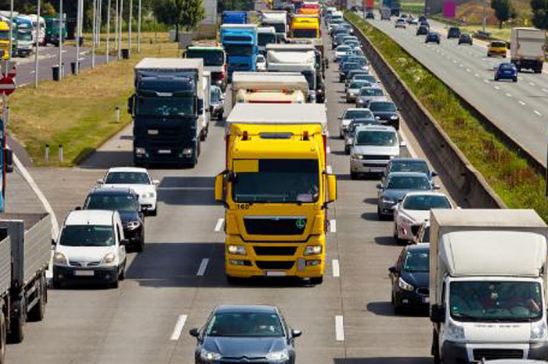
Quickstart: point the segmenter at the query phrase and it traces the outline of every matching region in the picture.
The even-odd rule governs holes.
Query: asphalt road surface
[[[431,325],[425,313],[394,317],[390,302],[390,287],[387,268],[394,263],[401,249],[392,239],[393,223],[376,219],[376,180],[349,180],[349,157],[344,154],[344,141],[331,137],[329,161],[338,177],[338,201],[329,209],[332,231],[328,234],[326,275],[323,285],[311,286],[288,280],[255,281],[241,286],[228,286],[224,276],[222,219],[224,208],[213,201],[214,176],[223,169],[224,160],[223,121],[213,123],[197,167],[189,170],[152,170],[153,177],[159,179],[159,216],[146,218],[146,250],[139,255],[131,254],[126,276],[119,289],[85,288],[50,290],[46,316],[44,322],[27,324],[25,342],[7,347],[7,363],[29,364],[96,363],[193,363],[195,340],[187,334],[189,328],[202,326],[214,306],[225,303],[244,304],[259,303],[274,304],[281,308],[290,326],[303,330],[303,336],[297,340],[297,362],[307,364],[371,364],[430,363]],[[70,209],[82,204],[86,194],[108,166],[131,164],[131,130],[130,126],[113,138],[79,168],[69,169],[32,168],[31,172],[48,198],[61,222]],[[349,105],[344,103],[344,86],[338,82],[337,65],[332,63],[327,75],[327,107],[330,135],[338,136],[338,118]],[[412,135],[406,135],[409,148],[404,154],[423,154]],[[7,199],[18,204],[17,195]],[[12,188],[10,194],[26,192]],[[402,130],[407,131],[404,120]]]
[[[390,21],[381,21],[378,12],[375,21],[367,20],[373,25],[381,30],[393,39],[462,97],[488,117],[491,121],[546,166],[546,159],[548,135],[548,70],[545,64],[543,74],[536,74],[525,71],[520,73],[518,83],[502,81],[494,82],[494,66],[502,62],[508,62],[510,58],[488,58],[485,44],[465,45],[458,46],[457,39],[446,39],[447,31],[442,24],[429,20],[434,30],[439,31],[441,35],[441,45],[431,43],[425,44],[425,36],[415,36],[416,26],[407,26],[407,29],[396,29],[394,25],[395,17]]]

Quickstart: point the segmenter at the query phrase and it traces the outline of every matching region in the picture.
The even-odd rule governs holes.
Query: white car
[[[118,212],[109,210],[76,210],[69,213],[64,223],[55,246],[53,261],[53,287],[60,288],[64,283],[71,282],[91,281],[105,283],[113,288],[117,288],[120,280],[125,279],[125,268],[127,260],[125,245],[128,243],[124,236],[122,223]]]
[[[335,48],[335,62],[338,62],[340,58],[341,57],[346,54],[350,51],[351,47],[347,45],[340,45]]]
[[[340,124],[339,128],[340,134],[340,138],[344,138],[351,122],[356,119],[365,119],[369,118],[374,119],[372,112],[368,109],[364,108],[350,108],[346,110],[340,119]]]
[[[258,55],[256,58],[256,68],[258,72],[264,72],[267,70],[267,66],[266,57],[265,59],[264,55]]]
[[[160,182],[157,180],[153,180],[146,169],[134,167],[117,167],[109,169],[103,178],[96,182],[104,187],[110,187],[117,188],[124,187],[133,189],[138,194],[141,207],[147,215],[156,216],[157,214],[157,186]]]
[[[439,209],[450,209],[454,208],[453,204],[445,194],[436,192],[409,192],[394,208],[394,237],[398,243],[405,243],[414,241],[416,234],[423,224],[429,222],[430,214],[430,210],[434,208]]]

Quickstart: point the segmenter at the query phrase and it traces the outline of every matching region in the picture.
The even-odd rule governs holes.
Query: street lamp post
[[[39,42],[41,26],[40,25],[41,1],[41,0],[37,0],[37,9],[36,16],[37,14],[35,34],[36,34],[36,41],[35,60],[35,64],[34,85],[36,87],[38,87],[39,73]]]

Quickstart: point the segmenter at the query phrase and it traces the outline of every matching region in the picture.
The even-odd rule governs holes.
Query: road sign
[[[14,61],[11,61],[8,60],[1,62],[1,71],[2,75],[12,78],[15,78],[16,74],[16,65]]]
[[[13,78],[7,77],[3,77],[5,78],[0,79],[0,94],[6,95],[7,96],[14,92],[16,87],[15,81]]]

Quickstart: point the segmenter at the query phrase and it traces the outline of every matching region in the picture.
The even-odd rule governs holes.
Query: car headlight
[[[357,99],[357,101],[355,101],[359,104],[361,104],[365,103],[365,100],[361,99]]]
[[[111,252],[108,252],[103,258],[101,262],[103,264],[111,264],[115,262],[116,258],[115,254]]]
[[[305,248],[304,255],[316,255],[321,254],[322,250],[322,246],[320,245],[313,245],[311,246],[306,246]]]
[[[151,192],[143,194],[143,197],[146,198],[153,198],[155,197],[155,193],[154,192]]]
[[[390,119],[393,120],[397,120],[398,118],[398,116],[397,115],[394,115],[390,116]]]
[[[388,204],[394,204],[397,202],[394,200],[389,198],[383,197],[382,200],[383,203]]]
[[[183,149],[182,153],[185,155],[191,155],[193,153],[193,149],[191,148],[187,148]]]
[[[238,255],[246,255],[246,249],[244,246],[236,245],[228,245],[227,249],[228,251],[228,253]]]
[[[351,157],[353,159],[361,159],[359,160],[363,159],[363,155],[357,154],[352,154]]]
[[[465,337],[464,332],[464,328],[455,324],[450,320],[449,319],[449,323],[446,326],[445,335],[447,340],[452,341],[457,341],[464,340]]]
[[[270,361],[284,361],[289,359],[289,354],[287,350],[280,350],[282,351],[271,352],[266,355],[266,359]]]
[[[530,336],[531,340],[544,340],[546,336],[546,334],[548,330],[546,322],[543,320],[541,320],[537,322],[533,322],[531,325],[531,331]]]
[[[208,361],[212,361],[219,360],[222,358],[221,354],[215,352],[209,351],[208,351],[205,349],[201,349],[200,354],[200,358],[203,360]]]
[[[127,223],[126,228],[129,230],[134,230],[140,227],[141,223],[138,221],[131,221]]]
[[[414,290],[414,286],[408,283],[400,277],[398,280],[398,286],[402,289],[408,291],[412,291]]]
[[[135,153],[138,155],[142,155],[146,154],[146,149],[141,147],[137,147],[136,149],[135,147]]]
[[[60,253],[61,252],[57,252],[54,254],[53,261],[55,265],[61,265],[65,266],[69,264],[68,263],[67,259],[64,254]]]

